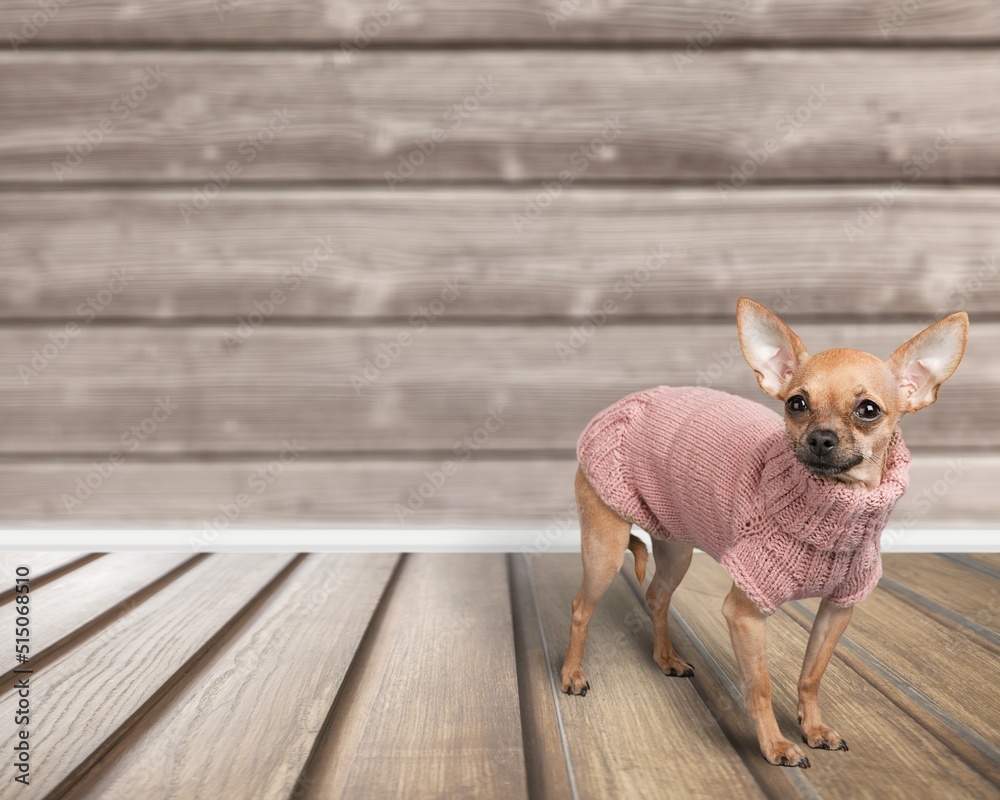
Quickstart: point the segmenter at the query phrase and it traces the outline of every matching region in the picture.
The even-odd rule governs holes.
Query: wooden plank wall
[[[891,0],[674,3],[430,2],[223,0],[161,4],[131,0],[75,0],[42,8],[32,0],[15,0],[0,7],[0,109],[0,405],[0,523],[203,522],[222,514],[232,523],[543,523],[570,507],[574,440],[592,414],[627,392],[661,383],[711,385],[764,401],[736,348],[733,309],[741,293],[783,312],[813,350],[849,344],[884,356],[924,325],[954,309],[970,311],[974,329],[965,362],[934,407],[905,423],[915,457],[913,489],[900,512],[909,523],[946,525],[997,521],[999,468],[1000,230],[1000,9],[985,0],[926,0],[909,11]]]

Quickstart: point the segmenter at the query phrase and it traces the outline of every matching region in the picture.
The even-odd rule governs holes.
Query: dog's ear
[[[962,359],[968,336],[968,315],[964,312],[956,312],[925,329],[901,346],[888,358],[887,364],[898,382],[898,387],[904,412],[915,412],[935,402],[939,386],[952,375]]]
[[[776,316],[762,306],[746,297],[740,297],[737,306],[737,324],[740,343],[744,358],[755,372],[759,386],[768,394],[779,399],[784,399],[783,392],[796,369],[808,358],[808,354],[800,338]]]

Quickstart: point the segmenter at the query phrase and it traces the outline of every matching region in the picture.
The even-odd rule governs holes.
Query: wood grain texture
[[[585,698],[558,694],[561,714],[567,733],[569,759],[581,798],[640,797],[647,786],[669,787],[680,796],[697,796],[706,786],[723,787],[728,797],[764,797],[689,681],[664,677],[652,659],[652,630],[645,611],[622,579],[618,579],[605,594],[590,623],[584,667],[592,686]],[[571,600],[579,590],[582,572],[578,555],[566,554],[531,560],[531,570],[550,660],[557,681],[568,642]]]
[[[900,796],[935,795],[968,798],[1000,796],[995,786],[959,760],[940,741],[916,723],[835,655],[824,676],[820,697],[825,721],[841,733],[850,744],[850,753],[810,751],[813,766],[806,775],[821,797],[848,800],[855,797],[876,797],[887,781]],[[686,620],[706,649],[723,664],[735,682],[736,667],[726,623],[721,612],[722,602],[732,583],[726,571],[706,555],[696,555],[688,574],[673,597],[672,606]],[[768,652],[775,713],[782,732],[794,742],[800,741],[795,715],[796,685],[808,634],[780,609],[768,621]],[[846,636],[854,636],[856,622],[863,609],[872,602],[872,598],[859,605]],[[925,671],[914,683],[922,689],[935,680],[933,672]],[[971,689],[977,699],[992,691],[981,681]],[[892,617],[893,625],[906,626],[908,616]],[[872,651],[881,657],[884,653],[883,645],[872,643]],[[910,638],[910,646],[915,655],[924,648],[913,648],[913,642],[924,640]]]
[[[713,316],[731,318],[740,294],[786,309],[791,319],[824,316],[885,320],[903,314],[927,317],[962,308],[973,314],[993,312],[1000,304],[998,273],[1000,193],[992,189],[912,187],[862,236],[850,241],[843,230],[873,198],[873,188],[749,189],[724,200],[715,189],[570,188],[535,221],[517,233],[509,217],[533,197],[535,189],[322,190],[226,191],[190,226],[176,212],[189,195],[185,190],[14,192],[0,194],[7,268],[0,273],[0,315],[7,319],[60,318],[81,322],[117,319],[257,318],[275,290],[282,295],[267,319],[365,320],[392,317],[408,320],[454,284],[458,297],[440,306],[438,319],[586,317],[608,299],[616,302],[615,319]],[[118,273],[128,278],[123,291],[107,295]]]
[[[971,553],[963,556],[981,564],[992,570],[1000,571],[1000,553]]]
[[[289,556],[257,554],[209,558],[97,636],[74,649],[33,676],[32,711],[33,763],[46,765],[32,776],[31,789],[38,797],[67,786],[112,747],[147,709],[178,680],[184,669],[289,562]],[[10,726],[2,747],[11,749],[18,731]],[[1,699],[8,704],[12,695],[7,691]]]
[[[60,574],[95,560],[100,555],[81,552],[9,551],[0,551],[0,578],[9,586],[0,591],[0,603],[5,603],[15,596],[15,586],[16,570],[18,566],[27,566],[30,571],[29,576],[32,588],[38,588]]]
[[[577,462],[567,459],[469,461],[421,505],[410,496],[442,465],[440,460],[409,461],[390,457],[327,462],[301,461],[290,465],[260,493],[252,493],[248,481],[268,462],[238,461],[124,464],[91,498],[67,513],[61,496],[72,491],[83,465],[49,464],[0,465],[0,520],[8,524],[47,524],[80,525],[116,519],[120,524],[193,523],[192,540],[216,541],[213,535],[233,524],[310,524],[363,522],[384,525],[520,521],[536,522],[546,529],[555,513],[575,526],[572,484]],[[231,506],[241,493],[251,496],[253,501],[234,513]]]
[[[198,665],[196,678],[121,742],[68,797],[75,799],[140,796],[160,799],[197,797],[288,798],[300,795],[305,786],[298,778],[399,556],[391,554],[339,555],[311,555],[292,572],[239,635]]]
[[[42,586],[29,593],[32,628],[30,666],[99,621],[101,626],[113,624],[139,606],[142,600],[138,596],[144,589],[169,575],[191,558],[191,554],[177,553],[120,553],[108,554],[61,577],[58,581]],[[0,606],[0,624],[7,630],[13,630],[16,615],[15,604],[12,599]]]
[[[558,709],[558,671],[551,663],[540,619],[540,612],[529,572],[531,559],[520,554],[509,554],[507,560],[509,574],[522,729],[529,796],[549,798],[553,800],[575,800],[575,786],[566,757],[566,735]]]
[[[215,195],[220,185],[249,181],[361,181],[399,185],[388,173],[398,173],[408,184],[441,180],[530,182],[546,203],[565,186],[547,190],[540,181],[729,181],[745,161],[754,181],[901,181],[903,185],[1000,178],[1000,155],[993,132],[1000,123],[1000,106],[988,100],[1000,93],[1000,54],[989,50],[921,50],[919,59],[900,49],[709,49],[687,71],[680,71],[669,52],[505,50],[371,52],[349,59],[331,52],[23,52],[0,55],[0,106],[8,110],[0,153],[0,180],[74,184],[90,181],[185,182]],[[151,87],[133,111],[119,99],[145,79]],[[105,121],[105,136],[91,148],[83,134]],[[197,224],[202,203],[191,186],[190,224]],[[748,152],[770,150],[759,169]],[[910,160],[927,151],[926,170]]]
[[[0,395],[6,424],[0,432],[0,454],[84,454],[101,460],[117,450],[124,459],[170,453],[258,453],[272,459],[288,448],[314,453],[393,451],[450,453],[458,462],[496,451],[574,451],[579,434],[594,414],[631,392],[662,384],[712,386],[780,408],[760,391],[740,353],[734,324],[623,325],[451,326],[420,322],[345,328],[285,327],[267,322],[238,344],[236,325],[174,328],[82,327],[74,338],[61,323],[0,329]],[[1000,389],[995,353],[1000,349],[1000,323],[976,324],[961,367],[941,392],[936,406],[902,421],[910,447],[989,448],[1000,445],[997,407],[992,401]],[[920,323],[795,325],[810,351],[848,345],[886,356],[923,327]],[[64,343],[61,352],[51,336]]]
[[[415,798],[527,798],[515,665],[510,602],[505,555],[407,555],[391,598],[395,611],[374,630],[373,655],[348,706],[337,708],[326,743],[319,746],[314,757],[315,767],[307,777],[307,797],[359,798],[405,796]],[[468,669],[470,657],[476,665]]]
[[[922,554],[884,554],[882,559],[884,576],[894,579],[909,589],[932,601],[965,617],[974,623],[1000,634],[1000,583],[977,571],[938,555]]]
[[[147,524],[193,524],[192,542],[213,542],[231,525],[262,524],[296,525],[359,524],[419,526],[437,524],[536,524],[541,541],[567,542],[566,531],[577,526],[572,487],[577,464],[574,458],[476,458],[461,464],[441,483],[442,459],[382,457],[370,459],[304,460],[286,465],[268,484],[258,478],[271,462],[267,459],[202,461],[190,460],[163,463],[125,462],[91,497],[67,510],[66,498],[92,469],[88,463],[0,464],[0,523],[19,525]],[[1000,457],[989,455],[933,455],[916,452],[911,470],[911,487],[897,505],[892,521],[904,532],[916,525],[952,526],[996,522],[996,503],[992,493],[1000,477]],[[959,481],[942,484],[957,461],[969,468]],[[245,495],[243,506],[235,505],[241,495]]]
[[[988,0],[925,0],[911,13],[896,12],[898,4],[888,0],[858,4],[843,0],[780,0],[762,5],[720,0],[697,4],[624,0],[604,3],[515,0],[490,0],[473,6],[453,0],[435,0],[412,7],[407,3],[392,4],[384,0],[235,0],[207,3],[196,0],[176,0],[168,5],[124,0],[75,0],[60,9],[33,41],[37,44],[73,43],[322,43],[336,45],[352,41],[368,25],[376,45],[453,42],[662,42],[687,47],[687,38],[712,33],[716,41],[828,41],[864,42],[979,41],[1000,39],[1000,13]],[[25,18],[39,11],[33,0],[9,0],[0,11],[0,30],[19,32]]]

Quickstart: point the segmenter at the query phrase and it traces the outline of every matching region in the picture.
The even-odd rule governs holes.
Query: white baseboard
[[[265,552],[517,552],[533,553],[578,552],[580,548],[580,528],[554,524],[544,527],[337,528],[236,528],[220,531],[197,528],[118,528],[86,529],[48,528],[0,529],[0,550],[120,551]],[[1000,552],[1000,527],[987,526],[943,528],[897,526],[885,529],[882,541],[882,552]],[[644,532],[634,529],[643,538],[648,539]]]

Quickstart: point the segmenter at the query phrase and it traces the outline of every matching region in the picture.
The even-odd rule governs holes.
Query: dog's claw
[[[776,746],[769,754],[761,751],[768,763],[776,766],[807,769],[811,766],[809,759],[794,745],[787,741],[784,741]]]
[[[568,669],[564,668],[561,677],[562,682],[561,687],[563,692],[569,695],[584,696],[590,688],[590,684],[581,668],[576,667]]]
[[[845,740],[841,740],[836,746],[832,746],[828,740],[824,738],[815,746],[810,744],[806,736],[802,735],[802,741],[814,749],[822,749],[832,751],[850,751]]]
[[[672,663],[664,663],[660,660],[654,657],[654,659],[664,675],[671,677],[691,677],[695,674],[693,667],[678,659]],[[672,665],[678,662],[683,665],[682,667]]]

